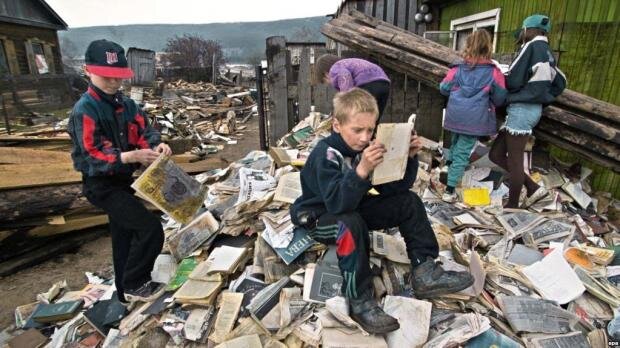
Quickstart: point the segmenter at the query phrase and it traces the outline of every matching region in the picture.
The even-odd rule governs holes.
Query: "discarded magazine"
[[[202,186],[200,183],[187,174],[168,157],[161,155],[157,160],[152,163],[132,185],[140,197],[144,198],[169,215],[177,221],[184,223],[189,223],[193,218],[197,211],[203,203],[204,198],[207,188]]]

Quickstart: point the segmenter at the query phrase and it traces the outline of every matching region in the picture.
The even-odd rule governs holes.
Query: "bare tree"
[[[74,42],[69,39],[65,37],[61,37],[59,42],[60,46],[61,55],[66,58],[74,58],[80,55],[80,53],[77,47]]]
[[[168,39],[165,51],[167,53],[166,58],[171,66],[197,68],[204,67],[208,67],[212,65],[213,58],[215,57],[215,63],[218,67],[225,63],[222,47],[218,41],[212,40],[206,40],[197,35],[191,35],[186,33],[182,36],[175,36]]]

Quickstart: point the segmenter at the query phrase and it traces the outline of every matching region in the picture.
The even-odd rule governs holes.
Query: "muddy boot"
[[[355,299],[349,299],[350,317],[358,323],[366,331],[371,334],[384,334],[399,329],[400,326],[398,320],[384,312],[378,305],[376,301],[368,291],[366,294]]]
[[[472,276],[467,272],[463,272],[447,271],[442,268],[440,263],[434,261],[431,257],[427,257],[427,260],[413,270],[412,282],[415,298],[430,298],[445,294],[457,292],[467,288],[473,284],[474,280]]]

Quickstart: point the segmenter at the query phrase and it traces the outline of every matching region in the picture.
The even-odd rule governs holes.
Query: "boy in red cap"
[[[150,273],[164,242],[163,229],[158,217],[147,209],[130,188],[133,172],[142,165],[149,166],[160,154],[171,155],[169,145],[161,142],[160,134],[149,125],[148,119],[133,101],[119,91],[122,80],[133,77],[133,72],[128,66],[124,50],[119,44],[105,40],[97,40],[90,43],[85,54],[85,71],[90,80],[88,90],[75,105],[71,114],[68,129],[73,142],[72,156],[75,169],[82,173],[83,193],[90,202],[107,213],[112,240],[114,271],[118,297],[121,302],[134,301],[150,301],[163,292],[164,285],[151,281]]]

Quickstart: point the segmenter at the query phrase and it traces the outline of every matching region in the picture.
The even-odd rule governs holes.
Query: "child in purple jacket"
[[[444,128],[452,133],[448,174],[447,187],[442,199],[448,202],[454,202],[457,198],[455,188],[461,180],[465,169],[469,163],[470,154],[479,136],[489,136],[497,133],[495,106],[500,106],[505,100],[507,92],[505,88],[505,79],[499,68],[495,66],[491,60],[492,42],[490,34],[484,30],[479,30],[472,33],[467,39],[464,54],[464,61],[453,65],[440,85],[440,92],[444,95],[449,96],[444,123]]]
[[[366,90],[376,99],[379,110],[378,124],[385,108],[389,97],[390,81],[383,69],[377,65],[365,60],[356,58],[343,58],[330,54],[325,54],[318,58],[315,63],[314,78],[314,83],[326,83],[331,84],[334,88],[340,92],[346,92],[356,87]]]

